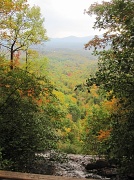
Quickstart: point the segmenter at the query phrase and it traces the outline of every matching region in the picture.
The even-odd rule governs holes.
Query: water
[[[91,156],[85,155],[87,156],[81,155],[68,154],[67,156],[68,160],[67,162],[59,163],[61,162],[57,163],[56,164],[55,175],[59,176],[63,176],[79,178],[85,178],[97,180],[99,179],[104,180],[110,180],[110,178],[103,177],[99,175],[98,175],[94,172],[88,172],[85,168],[86,165],[93,160],[93,157]]]
[[[38,172],[39,174],[43,173],[49,175],[62,176],[66,177],[85,178],[92,180],[94,179],[95,180],[127,180],[125,179],[119,179],[116,167],[113,165],[114,166],[109,166],[104,159],[104,158],[100,160],[97,156],[84,155],[66,154],[68,155],[62,154],[57,154],[54,150],[53,152],[49,152],[44,154],[39,154],[37,155],[45,157],[45,162],[40,163],[40,170],[42,170]],[[93,169],[94,165],[94,161],[99,159],[98,163],[102,163],[97,166],[96,169]],[[88,164],[92,165],[92,169],[94,170],[87,171],[85,167],[87,166],[87,164]],[[98,166],[98,170],[97,168]]]

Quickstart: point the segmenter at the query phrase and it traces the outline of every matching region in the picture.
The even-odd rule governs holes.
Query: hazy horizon
[[[95,16],[90,16],[86,14],[84,14],[84,10],[89,8],[91,4],[92,4],[96,2],[100,3],[103,1],[101,0],[28,0],[28,2],[31,6],[35,5],[40,7],[42,16],[43,17],[45,18],[44,26],[47,31],[47,36],[50,38],[61,38],[71,36],[81,37],[103,34],[99,30],[95,30],[92,28],[95,20]]]

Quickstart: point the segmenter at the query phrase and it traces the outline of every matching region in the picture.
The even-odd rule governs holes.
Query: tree
[[[15,1],[15,0],[13,2],[14,8],[7,13],[7,15],[4,11],[2,14],[3,14],[1,21],[1,45],[6,48],[10,51],[10,58],[11,62],[10,66],[12,70],[14,65],[13,63],[14,55],[14,54],[16,51],[23,50],[27,51],[30,45],[35,44],[41,43],[43,40],[47,40],[46,31],[44,27],[43,26],[44,18],[41,17],[40,8],[35,6],[31,7],[29,7],[25,0],[19,0]]]
[[[24,0],[20,1],[10,0],[4,0],[0,2],[0,10],[1,24],[4,22],[3,19],[4,17],[6,20],[7,15],[12,12],[13,15],[14,11],[20,11],[20,9],[21,9],[26,5],[24,4],[28,1]]]
[[[33,54],[38,55],[33,51],[28,50],[30,45],[39,43],[43,40],[47,40],[46,31],[43,26],[44,19],[41,16],[39,7],[35,7],[30,8],[25,0],[2,0],[0,9],[1,39],[1,46],[8,49],[11,57],[10,70],[7,62],[3,56],[0,56],[0,72],[1,76],[0,91],[1,96],[0,99],[0,169],[20,171],[27,172],[31,171],[31,167],[38,157],[36,153],[44,152],[48,150],[57,148],[57,142],[59,138],[57,131],[61,126],[61,120],[64,115],[63,111],[60,108],[60,104],[59,102],[53,93],[54,88],[50,82],[46,77],[46,73],[44,69],[45,64],[40,61],[35,61],[29,69],[25,70],[16,65],[19,57],[19,51],[22,50],[27,52],[26,60],[32,53],[31,59],[35,58]]]
[[[95,155],[97,154],[101,157],[102,155],[106,155],[108,148],[109,147],[107,147],[110,136],[112,129],[112,124],[111,113],[117,111],[117,101],[115,98],[111,100],[105,100],[107,99],[103,97],[103,98],[99,104],[93,103],[92,104],[88,109],[88,116],[87,116],[84,128],[85,128],[84,135],[84,150],[86,153]]]
[[[131,140],[134,139],[134,123],[133,119],[134,109],[134,77],[133,79],[134,71],[134,23],[134,4],[133,0],[112,0],[109,2],[102,2],[102,4],[96,3],[90,6],[90,8],[85,12],[90,15],[95,13],[96,17],[96,20],[94,24],[94,28],[105,29],[106,32],[104,33],[102,38],[95,36],[93,40],[89,41],[84,47],[89,48],[94,47],[94,53],[99,55],[98,71],[96,72],[96,76],[90,77],[87,81],[87,86],[89,87],[94,83],[102,88],[107,92],[110,92],[111,97],[117,98],[119,102],[118,105],[120,107],[116,112],[112,113],[111,119],[113,121],[111,134],[110,139],[108,146],[108,154],[111,158],[115,159],[117,163],[121,168],[124,173],[128,173],[133,172],[134,163],[134,142]],[[96,50],[100,47],[100,51]],[[105,48],[108,46],[107,51]]]
[[[60,128],[61,120],[63,116],[62,110],[59,108],[60,104],[53,93],[53,87],[47,78],[39,76],[35,76],[35,73],[28,73],[27,71],[17,68],[12,71],[7,67],[6,61],[3,61],[3,57],[0,62],[1,62],[0,71],[1,76],[0,93],[1,94],[0,101],[0,168],[8,170],[14,170],[18,171],[29,172],[32,165],[37,157],[35,153],[44,152],[50,149],[56,149],[58,139],[59,137],[56,130]]]

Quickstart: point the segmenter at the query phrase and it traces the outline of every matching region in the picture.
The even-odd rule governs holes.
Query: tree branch
[[[1,42],[0,45],[1,46],[2,46],[8,49],[9,49],[11,48],[7,46],[2,44]]]

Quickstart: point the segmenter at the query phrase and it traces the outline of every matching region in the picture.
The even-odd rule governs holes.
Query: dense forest
[[[116,164],[121,174],[133,173],[134,165],[134,65],[134,4],[133,0],[112,0],[109,2],[96,3],[90,6],[86,13],[89,15],[96,14],[96,20],[94,24],[94,28],[108,30],[100,37],[96,36],[85,43],[82,50],[76,48],[72,49],[64,48],[46,49],[48,38],[46,34],[46,30],[43,25],[44,19],[41,17],[40,8],[35,6],[30,7],[26,0],[3,0],[0,5],[0,22],[1,32],[0,36],[1,40],[0,44],[1,48],[0,63],[0,91],[1,95],[0,100],[0,169],[26,172],[30,172],[30,167],[39,158],[36,154],[54,150],[63,153],[84,154],[104,156],[109,160]]]

